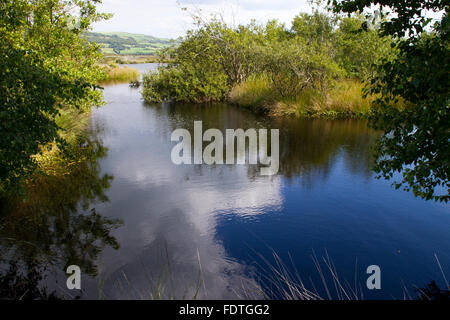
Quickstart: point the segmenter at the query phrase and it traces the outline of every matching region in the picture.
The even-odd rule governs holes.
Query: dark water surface
[[[274,263],[273,252],[277,253],[289,272],[298,274],[313,291],[311,280],[321,296],[326,294],[311,256],[314,251],[319,261],[328,254],[342,281],[347,280],[354,288],[355,278],[366,298],[402,298],[405,284],[413,295],[412,285],[422,286],[434,279],[443,285],[443,278],[435,258],[436,253],[445,272],[450,278],[450,211],[448,205],[423,201],[406,192],[393,189],[388,181],[376,180],[371,170],[370,146],[376,136],[363,121],[349,120],[328,121],[324,120],[271,119],[231,106],[223,105],[206,106],[174,104],[145,105],[138,89],[130,89],[127,84],[105,86],[104,94],[108,105],[92,111],[90,137],[108,150],[85,168],[91,173],[80,177],[79,188],[84,196],[75,197],[66,217],[57,225],[52,225],[47,247],[58,249],[44,251],[50,263],[58,260],[60,267],[80,263],[84,272],[82,283],[84,298],[153,298],[232,298],[246,296],[259,296],[257,286],[271,287],[270,264]],[[276,177],[261,176],[256,165],[174,165],[169,157],[175,143],[170,141],[172,130],[185,127],[193,134],[194,120],[203,120],[203,129],[217,128],[225,132],[225,128],[280,128],[280,169]],[[369,291],[366,287],[366,268],[370,265],[380,265],[382,290]],[[55,272],[47,278],[48,287],[66,292],[64,276]],[[333,296],[334,286],[325,265],[321,264]],[[64,235],[58,240],[58,225],[67,225]],[[143,71],[155,65],[132,65]],[[72,182],[70,186],[58,185],[59,190],[75,188]]]

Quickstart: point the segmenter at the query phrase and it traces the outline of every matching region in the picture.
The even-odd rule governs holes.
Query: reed
[[[103,83],[114,82],[124,82],[137,81],[139,78],[139,72],[137,69],[128,67],[126,66],[121,67],[119,66],[111,66],[113,67],[108,67],[105,73],[106,73],[106,77],[104,81],[101,82]]]
[[[272,115],[288,115],[298,117],[313,117],[332,118],[361,117],[369,115],[372,111],[372,103],[376,97],[370,95],[364,98],[362,90],[364,86],[359,80],[341,80],[328,89],[323,91],[312,88],[305,88],[298,96],[286,97],[281,96],[273,87],[270,80],[264,76],[252,77],[245,81],[235,86],[231,91],[229,97],[230,102],[243,107],[266,112]]]
[[[270,81],[267,77],[263,76],[253,76],[248,79],[244,82],[237,85],[232,89],[229,95],[229,100],[233,103],[245,107],[255,109],[264,109],[269,108],[274,101],[276,94],[275,90],[270,86]]]

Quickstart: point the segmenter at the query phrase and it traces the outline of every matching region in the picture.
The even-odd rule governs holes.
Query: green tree
[[[363,12],[375,5],[382,12],[391,12],[390,16],[381,23],[380,34],[393,37],[392,46],[398,47],[398,55],[393,61],[385,60],[377,66],[379,74],[372,79],[367,92],[381,95],[376,102],[377,111],[371,120],[372,126],[385,132],[384,136],[379,141],[376,148],[377,159],[375,169],[381,177],[388,179],[393,178],[395,172],[402,173],[402,180],[394,183],[397,188],[402,187],[425,199],[433,199],[447,202],[450,197],[450,165],[450,142],[449,83],[448,70],[450,70],[449,23],[449,1],[433,0],[384,1],[354,0],[332,0],[334,11],[350,14]],[[428,12],[442,13],[442,18],[432,24],[432,20],[425,14]],[[406,107],[399,108],[394,105],[402,98]]]
[[[316,42],[308,44],[306,40],[301,37],[297,37],[288,41],[269,43],[260,49],[258,57],[264,71],[271,79],[274,87],[282,97],[295,97],[305,89],[308,88],[323,90],[328,87],[331,81],[340,75],[341,71],[337,63],[334,61],[329,44]]]
[[[210,102],[223,100],[229,90],[228,79],[220,59],[219,52],[217,45],[217,40],[213,39],[213,35],[210,28],[201,28],[198,30],[188,32],[185,38],[178,47],[166,49],[162,54],[164,60],[171,61],[166,65],[160,66],[157,72],[151,72],[144,76],[144,85],[143,96],[146,101],[160,102],[168,100],[198,102]]]
[[[305,39],[309,42],[319,42],[321,43],[330,41],[334,34],[335,22],[333,18],[316,10],[312,14],[302,13],[293,18],[291,29],[292,33]]]
[[[163,53],[164,59],[170,61],[167,66],[160,67],[157,73],[151,73],[144,77],[144,86],[143,97],[148,101],[162,101],[171,99],[177,101],[207,102],[224,100],[231,87],[244,80],[251,74],[255,72],[257,66],[251,49],[258,40],[262,42],[262,34],[256,25],[240,26],[234,30],[219,20],[214,19],[208,23],[199,22],[197,30],[189,31],[178,47],[168,49]]]
[[[339,27],[336,31],[335,39],[337,50],[337,61],[345,70],[348,76],[363,79],[372,78],[376,72],[376,66],[384,59],[392,59],[395,55],[395,51],[391,46],[392,39],[388,36],[380,36],[377,29],[372,28],[364,30],[363,27],[366,23],[364,16],[358,16],[354,17],[345,17],[339,21]]]
[[[56,120],[61,110],[68,108],[76,108],[87,111],[91,106],[102,103],[102,94],[95,84],[104,76],[98,62],[100,55],[97,46],[87,42],[81,35],[89,29],[90,23],[108,17],[95,11],[99,0],[45,0],[39,1],[11,0],[0,2],[0,89],[0,191],[10,188],[35,170],[36,164],[32,156],[42,151],[49,143],[56,142],[61,149],[64,145],[64,141],[61,137],[61,128],[57,125]],[[79,12],[76,16],[70,13],[77,8]]]

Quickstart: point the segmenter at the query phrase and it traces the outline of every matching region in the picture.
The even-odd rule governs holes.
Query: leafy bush
[[[342,19],[336,32],[336,37],[335,41],[337,48],[337,60],[339,64],[346,72],[349,77],[364,79],[373,77],[377,71],[376,65],[380,63],[382,59],[393,59],[397,51],[391,48],[392,39],[388,36],[380,36],[377,30],[373,29],[362,30],[366,20],[362,16],[347,17]]]
[[[168,100],[198,102],[208,102],[224,100],[232,87],[245,79],[255,71],[254,57],[248,49],[252,47],[252,43],[256,41],[253,37],[254,33],[251,28],[243,27],[232,29],[216,19],[211,22],[203,25],[198,30],[190,31],[178,47],[165,50],[162,55],[162,60],[169,61],[167,65],[159,68],[157,73],[151,72],[144,77],[144,85],[143,96],[146,101],[154,101],[158,102]]]
[[[302,91],[307,88],[323,89],[327,88],[331,81],[339,76],[341,71],[331,54],[330,49],[327,45],[318,43],[308,43],[302,38],[297,38],[287,41],[277,42],[261,49],[258,56],[262,64],[262,68],[270,77],[274,87],[282,97],[295,97]]]
[[[151,71],[143,77],[144,88],[142,93],[145,101],[150,102],[161,102],[170,100],[177,101],[183,101],[200,103],[207,102],[220,101],[224,99],[228,91],[227,77],[223,72],[212,70],[197,68],[187,63],[182,65],[173,65],[169,67],[159,67],[158,71]]]
[[[98,90],[96,84],[104,75],[98,63],[100,56],[97,45],[91,45],[81,36],[93,21],[97,21],[105,16],[96,12],[95,5],[98,1],[65,1],[53,0],[39,1],[13,0],[0,2],[0,178],[0,192],[16,185],[36,169],[36,164],[33,156],[55,141],[62,149],[66,143],[61,135],[61,129],[55,121],[62,110],[70,108],[86,111],[91,107],[102,103],[102,93]],[[76,7],[81,11],[76,17],[69,14]]]

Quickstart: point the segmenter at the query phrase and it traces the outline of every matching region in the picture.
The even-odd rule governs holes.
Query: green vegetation
[[[113,82],[124,82],[137,81],[139,78],[139,72],[137,69],[128,67],[126,66],[121,67],[116,65],[111,65],[113,66],[108,66],[106,71],[106,77],[102,82],[102,83]]]
[[[38,167],[37,157],[32,155],[40,154],[55,147],[68,153],[67,142],[65,133],[70,128],[62,128],[68,116],[88,112],[93,105],[101,105],[103,96],[96,84],[104,78],[103,70],[98,62],[101,57],[97,46],[86,41],[82,36],[92,22],[108,17],[97,12],[94,6],[100,2],[96,0],[80,1],[45,0],[41,1],[12,0],[0,4],[0,86],[0,193],[16,187],[26,178],[32,175]],[[74,8],[78,8],[80,13],[77,17],[70,14]]]
[[[362,117],[370,114],[371,110],[371,103],[375,100],[374,96],[363,97],[362,92],[364,86],[359,80],[343,80],[336,83],[325,92],[312,89],[306,89],[295,95],[286,98],[279,96],[270,84],[270,80],[264,77],[251,77],[244,82],[235,86],[231,91],[229,97],[230,102],[249,108],[257,108],[257,111],[267,112],[272,115],[286,115],[300,117],[336,118],[349,117]]]
[[[84,36],[89,42],[97,44],[101,46],[101,49],[104,54],[138,55],[155,55],[159,50],[173,46],[176,42],[172,40],[154,37],[146,35],[121,32],[100,32],[94,33],[90,32],[86,32]]]
[[[102,93],[97,85],[105,76],[103,67],[100,63],[101,55],[97,45],[89,43],[82,36],[91,23],[108,17],[97,12],[95,6],[101,1],[93,0],[80,1],[44,0],[40,1],[13,0],[0,2],[0,116],[0,254],[3,263],[9,263],[9,269],[0,271],[0,297],[8,299],[53,299],[57,297],[52,294],[47,294],[41,286],[47,270],[52,265],[65,265],[69,262],[79,265],[87,273],[93,275],[97,273],[96,261],[103,248],[108,246],[116,249],[120,246],[110,232],[121,225],[121,220],[103,218],[90,204],[107,201],[105,191],[109,186],[113,176],[100,174],[99,158],[106,156],[107,150],[99,141],[86,137],[85,132],[90,109],[95,105],[101,105],[103,101]],[[68,12],[79,11],[79,15],[73,16]]]
[[[403,187],[421,198],[438,200],[447,202],[450,198],[450,129],[450,92],[449,87],[450,51],[449,33],[450,29],[449,16],[450,7],[448,2],[436,0],[421,1],[415,0],[408,1],[408,5],[398,1],[343,0],[345,1],[333,1],[336,12],[351,13],[362,11],[372,5],[378,5],[387,12],[388,7],[393,14],[391,18],[381,23],[381,33],[392,38],[392,45],[397,48],[398,53],[394,59],[378,61],[377,74],[368,82],[367,93],[379,95],[374,104],[375,110],[371,123],[374,128],[381,130],[386,134],[377,143],[376,153],[377,159],[375,169],[382,178],[391,179],[397,171],[402,173],[402,180],[393,184],[398,188]],[[426,10],[443,13],[443,18],[433,23],[425,14]],[[403,99],[408,107],[399,108],[395,105],[399,99]]]
[[[362,16],[340,18],[315,11],[312,15],[303,13],[294,18],[291,30],[274,20],[264,25],[251,24],[234,28],[215,18],[206,23],[197,17],[197,29],[189,32],[179,46],[165,50],[161,56],[168,64],[160,67],[158,71],[144,76],[144,85],[143,96],[145,100],[158,102],[167,100],[197,102],[210,102],[227,100],[236,104],[272,114],[291,114],[299,116],[320,117],[343,117],[367,115],[371,112],[370,103],[375,96],[363,97],[361,80],[374,76],[376,72],[372,63],[395,56],[395,51],[390,45],[390,37],[380,37],[375,29],[369,29],[364,32],[361,28],[367,19]]]

